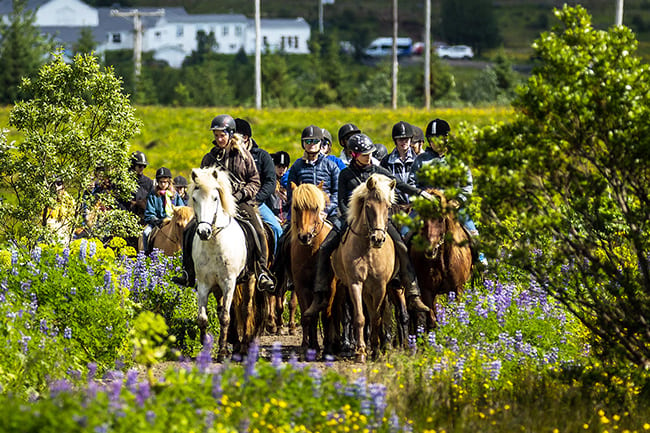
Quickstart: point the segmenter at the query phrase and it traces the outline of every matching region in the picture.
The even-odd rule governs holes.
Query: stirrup
[[[258,275],[257,280],[257,289],[263,292],[271,292],[271,293],[275,292],[275,284],[273,280],[269,276],[269,275],[263,272]]]

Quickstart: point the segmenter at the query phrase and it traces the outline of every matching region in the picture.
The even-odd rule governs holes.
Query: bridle
[[[387,232],[388,226],[388,222],[385,227],[381,228],[373,227],[370,224],[368,220],[368,213],[364,210],[364,224],[367,230],[367,234],[364,236],[354,230],[351,224],[350,227],[350,231],[354,234],[359,237],[364,237],[370,239],[373,233],[380,232],[385,237]]]
[[[205,240],[208,240],[215,236],[225,228],[229,226],[232,221],[232,217],[228,215],[228,223],[222,226],[216,226],[216,221],[218,212],[218,208],[214,213],[211,222],[205,221],[199,221],[197,225],[197,231],[199,226],[202,224],[207,224],[212,228],[210,236]]]

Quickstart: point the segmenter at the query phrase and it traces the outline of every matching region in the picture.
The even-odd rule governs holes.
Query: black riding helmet
[[[373,157],[380,161],[384,159],[388,153],[388,150],[385,145],[384,145],[380,143],[375,143],[376,150],[373,153]]]
[[[355,125],[351,123],[347,123],[340,127],[338,133],[338,137],[339,143],[343,148],[347,147],[343,143],[343,141],[349,138],[353,134],[361,133],[361,130]]]
[[[278,166],[287,167],[290,165],[290,156],[287,152],[283,151],[278,151],[278,152],[271,154],[274,164],[274,165]]]
[[[323,143],[325,143],[329,145],[331,148],[332,144],[332,137],[330,132],[326,129],[322,129],[323,139]]]
[[[366,134],[358,133],[351,136],[348,140],[347,144],[350,151],[355,153],[364,154],[369,154],[375,151],[376,147],[371,140]]]
[[[301,144],[304,150],[305,146],[304,145],[304,140],[311,139],[323,140],[323,133],[321,128],[317,126],[313,125],[309,125],[309,126],[305,128],[302,132],[301,137]]]
[[[413,137],[413,130],[412,126],[408,123],[403,121],[400,121],[394,125],[392,129],[392,136],[393,140],[400,138],[409,138]]]
[[[421,128],[418,127],[414,125],[411,125],[413,129],[413,137],[412,139],[414,142],[418,142],[422,141],[423,142],[425,140],[424,133]]]
[[[187,187],[188,185],[187,179],[184,177],[179,175],[173,179],[173,183],[175,187]]]
[[[131,154],[131,160],[132,166],[138,165],[142,165],[147,166],[148,162],[146,157],[144,153],[140,151],[136,151]]]
[[[447,136],[450,131],[450,126],[448,122],[444,120],[436,118],[429,123],[426,129],[426,138],[437,136]]]
[[[156,172],[155,178],[158,180],[162,178],[167,178],[171,179],[172,175],[171,170],[165,167],[160,167]]]
[[[232,116],[226,114],[222,114],[213,118],[210,129],[213,130],[221,130],[226,132],[231,136],[236,130],[236,123]]]
[[[252,129],[250,123],[244,119],[240,118],[236,118],[235,120],[236,128],[235,128],[237,133],[244,135],[248,137],[252,137]]]

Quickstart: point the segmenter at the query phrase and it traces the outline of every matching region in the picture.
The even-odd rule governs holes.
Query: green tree
[[[183,62],[183,66],[188,66],[199,65],[210,59],[218,47],[215,35],[213,31],[208,34],[203,30],[199,30],[196,35],[197,45],[197,49],[192,52]]]
[[[92,206],[97,198],[84,193],[92,181],[97,167],[102,167],[111,177],[113,195],[101,198],[112,211],[104,214],[104,223],[115,235],[128,236],[137,233],[137,217],[125,211],[119,211],[116,199],[127,200],[137,186],[129,171],[129,139],[139,131],[139,122],[135,117],[135,112],[122,92],[121,83],[114,75],[111,69],[101,70],[95,57],[88,55],[76,55],[72,64],[65,64],[61,53],[57,53],[53,61],[44,65],[38,72],[38,79],[25,79],[21,87],[26,99],[17,103],[10,113],[10,123],[25,137],[22,142],[4,145],[0,154],[0,190],[5,195],[0,204],[0,230],[6,240],[18,240],[31,246],[39,239],[48,238],[50,234],[41,222],[43,209],[54,204],[55,194],[51,187],[55,178],[60,178],[75,199],[74,223],[79,223],[85,206]]]
[[[79,38],[73,45],[72,49],[73,55],[82,54],[90,54],[94,52],[97,47],[97,43],[94,39],[93,33],[91,27],[83,27],[80,32]]]
[[[555,13],[561,23],[532,44],[541,62],[515,100],[516,115],[511,123],[490,127],[474,134],[461,134],[456,145],[473,151],[477,190],[481,200],[482,239],[506,262],[531,275],[541,288],[560,301],[593,332],[593,345],[603,357],[626,357],[636,364],[650,366],[650,229],[650,166],[646,163],[650,149],[650,69],[634,54],[638,44],[630,30],[622,25],[605,31],[593,29],[590,17],[582,7],[566,7]]]
[[[492,2],[484,0],[443,0],[441,10],[441,24],[443,36],[449,44],[464,44],[472,46],[479,55],[483,49],[497,46],[500,41],[500,37],[498,25],[494,14]]]
[[[53,48],[53,44],[43,36],[35,25],[35,11],[25,11],[26,0],[13,0],[13,9],[7,22],[0,20],[0,103],[11,104],[19,97],[18,88],[22,77],[33,76],[45,61],[48,54]]]

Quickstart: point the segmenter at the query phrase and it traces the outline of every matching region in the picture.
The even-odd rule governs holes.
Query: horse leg
[[[356,340],[356,362],[365,363],[367,354],[366,351],[366,346],[364,336],[365,319],[363,311],[362,292],[363,287],[361,282],[356,282],[350,285],[350,289],[351,299],[353,307],[353,321],[354,333]]]
[[[222,362],[227,354],[227,336],[230,325],[230,314],[235,288],[235,281],[225,283],[227,288],[224,292],[222,309],[219,313],[220,328],[219,345],[217,360],[218,362]]]
[[[200,331],[200,340],[202,345],[204,345],[206,341],[206,335],[208,324],[207,308],[208,300],[208,296],[210,292],[208,288],[203,284],[199,283],[197,287],[197,300],[198,306],[197,321],[197,325]]]
[[[289,304],[289,335],[296,335],[296,313],[298,306],[298,302],[295,287],[290,296],[288,306]]]

